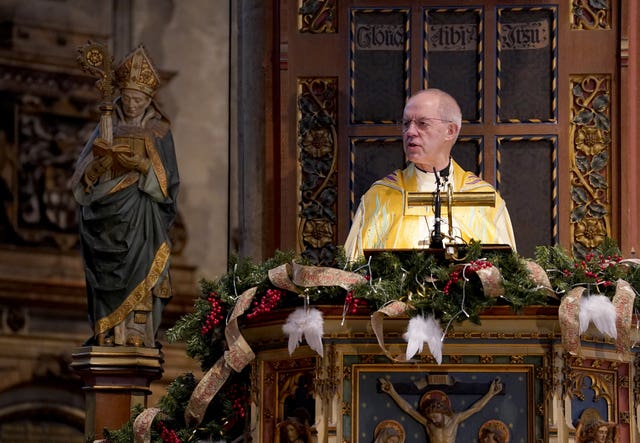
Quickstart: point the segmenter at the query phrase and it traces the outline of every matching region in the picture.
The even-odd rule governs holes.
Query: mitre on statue
[[[116,82],[121,89],[131,89],[140,91],[152,97],[160,86],[160,78],[158,73],[146,51],[143,45],[140,45],[123,59],[115,71]]]

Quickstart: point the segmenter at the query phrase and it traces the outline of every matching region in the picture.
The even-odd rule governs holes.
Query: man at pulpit
[[[367,249],[428,249],[432,243],[435,224],[435,212],[432,206],[425,206],[407,215],[405,210],[406,194],[410,192],[433,193],[450,185],[453,192],[495,192],[495,205],[454,207],[450,218],[440,216],[438,224],[444,233],[451,232],[454,238],[449,240],[464,243],[474,240],[487,244],[508,244],[515,251],[515,239],[509,215],[504,201],[492,186],[472,173],[464,170],[451,158],[451,152],[460,131],[462,118],[460,107],[451,95],[439,89],[425,89],[410,97],[404,108],[402,124],[403,147],[408,166],[402,170],[397,170],[374,183],[361,199],[345,244],[345,252],[348,259],[355,260]]]
[[[169,270],[171,247],[169,233],[177,213],[176,201],[179,187],[179,177],[170,123],[153,99],[161,79],[142,45],[127,55],[115,70],[115,80],[121,94],[114,103],[113,124],[109,128],[110,142],[97,127],[80,155],[72,182],[74,195],[80,207],[80,234],[87,288],[89,318],[94,335],[86,344],[154,347],[163,308],[171,297]]]

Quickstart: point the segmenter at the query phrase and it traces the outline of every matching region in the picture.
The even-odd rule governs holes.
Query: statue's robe
[[[172,295],[169,276],[170,248],[169,232],[177,214],[176,201],[179,185],[179,177],[172,136],[168,120],[151,104],[147,110],[141,127],[127,126],[116,120],[114,124],[114,144],[127,144],[132,150],[144,153],[151,165],[147,174],[131,171],[120,171],[116,168],[88,189],[78,178],[74,179],[74,194],[80,206],[80,238],[86,278],[89,317],[95,337],[104,334],[127,320],[145,325],[144,346],[153,346],[163,307]],[[93,158],[92,145],[99,132],[97,128],[79,157],[77,171],[83,171]],[[127,337],[116,327],[114,340],[116,344],[126,344]]]

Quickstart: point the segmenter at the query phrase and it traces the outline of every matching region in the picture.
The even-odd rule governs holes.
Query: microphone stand
[[[440,177],[436,170],[435,166],[433,170],[436,180],[436,190],[434,196],[434,213],[435,217],[434,224],[434,229],[432,233],[431,238],[430,249],[443,249],[443,238],[441,230],[441,186]]]

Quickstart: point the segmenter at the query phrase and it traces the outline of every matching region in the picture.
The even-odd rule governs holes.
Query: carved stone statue
[[[431,443],[455,443],[458,427],[463,421],[479,411],[496,395],[503,389],[501,381],[498,377],[492,382],[488,391],[485,395],[466,410],[456,413],[452,410],[446,395],[440,391],[429,391],[421,398],[419,410],[414,409],[410,403],[398,394],[393,385],[387,378],[381,377],[379,380],[382,391],[391,396],[401,409],[423,425]]]
[[[395,420],[382,420],[376,427],[374,433],[374,443],[404,443],[405,441],[406,432],[401,424]]]
[[[279,443],[310,443],[310,433],[308,428],[308,424],[302,421],[297,417],[288,417],[287,419],[279,424]]]
[[[597,410],[592,408],[587,408],[581,415],[576,431],[576,443],[613,443],[617,442],[617,427],[615,423],[603,420]]]
[[[79,158],[72,182],[74,195],[80,207],[80,235],[87,287],[89,318],[94,334],[87,344],[141,346],[154,347],[163,308],[171,296],[169,269],[171,248],[169,232],[177,214],[176,201],[179,185],[179,178],[170,123],[152,99],[159,86],[159,76],[144,48],[140,46],[126,56],[115,70],[115,76],[107,72],[104,81],[115,78],[115,85],[121,94],[112,102],[103,107],[108,124],[103,119],[88,141]],[[88,61],[101,60],[94,52],[87,55]]]
[[[485,422],[480,428],[478,435],[478,439],[479,443],[509,443],[510,435],[508,426],[500,420],[494,419]]]

